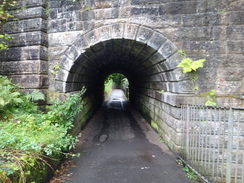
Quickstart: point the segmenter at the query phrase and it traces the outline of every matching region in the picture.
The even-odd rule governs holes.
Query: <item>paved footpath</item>
[[[191,181],[185,176],[181,166],[176,163],[176,159],[174,156],[164,144],[160,142],[158,136],[141,116],[141,115],[128,105],[126,101],[119,95],[120,91],[115,91],[112,95],[110,99],[95,115],[83,131],[82,134],[81,140],[76,149],[81,155],[80,157],[70,160],[69,164],[71,164],[69,171],[65,173],[62,177],[57,177],[51,182],[78,183],[186,183]]]

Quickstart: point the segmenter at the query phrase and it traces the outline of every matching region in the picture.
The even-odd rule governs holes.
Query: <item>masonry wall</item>
[[[150,77],[147,82],[135,83],[130,86],[130,100],[138,110],[142,112],[149,122],[154,121],[158,124],[167,140],[173,149],[177,149],[178,141],[181,137],[180,128],[181,124],[179,110],[180,103],[193,103],[204,104],[207,97],[198,97],[198,95],[212,90],[216,91],[218,105],[227,106],[243,106],[244,84],[244,2],[240,0],[225,0],[177,1],[165,0],[161,1],[155,0],[115,0],[111,1],[101,0],[76,0],[75,2],[66,0],[23,0],[17,8],[26,7],[13,13],[20,20],[16,22],[9,22],[1,25],[1,31],[7,32],[15,38],[9,42],[10,46],[9,50],[1,51],[0,73],[8,76],[28,89],[47,89],[47,93],[55,92],[62,93],[59,89],[60,81],[53,72],[56,65],[60,63],[64,56],[79,37],[91,31],[103,26],[121,23],[134,24],[147,27],[161,34],[175,45],[176,49],[183,49],[191,59],[206,59],[205,66],[198,71],[199,79],[197,83],[199,89],[194,95],[192,82],[188,77],[180,77],[176,80],[162,81],[155,77]],[[96,108],[101,103],[96,100],[95,90],[101,89],[100,85],[87,94],[90,108]],[[158,75],[170,75],[174,77],[182,71],[175,67],[168,70],[160,71]],[[83,78],[82,82],[85,84],[89,77],[85,71],[89,72],[90,66],[82,65],[79,76]],[[71,83],[76,86],[76,90],[80,89],[79,83]],[[179,90],[167,86],[179,85]],[[158,92],[163,89],[167,92],[162,94]],[[151,65],[143,65],[149,69]],[[83,51],[79,50],[81,55]]]
[[[7,42],[9,49],[5,50],[0,50],[0,74],[6,75],[10,77],[14,83],[18,83],[26,89],[29,90],[37,89],[43,91],[48,88],[48,50],[47,21],[48,15],[44,12],[47,5],[44,1],[38,0],[32,0],[30,1],[19,1],[15,7],[9,7],[11,14],[19,21],[11,21],[4,23],[0,24],[0,29],[1,33],[7,33],[14,39],[9,39]]]

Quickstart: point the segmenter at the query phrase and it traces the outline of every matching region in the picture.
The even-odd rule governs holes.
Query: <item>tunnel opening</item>
[[[65,92],[71,92],[79,90],[84,86],[87,88],[87,95],[92,95],[100,106],[102,104],[104,97],[103,91],[104,87],[104,79],[111,73],[119,73],[124,75],[130,82],[130,92],[132,100],[138,95],[151,95],[148,90],[157,95],[155,92],[162,90],[173,93],[177,92],[175,87],[174,76],[171,69],[168,65],[167,60],[161,55],[159,51],[151,47],[146,44],[135,41],[123,39],[114,39],[107,41],[98,43],[85,50],[73,64],[70,70],[66,71],[68,76],[65,86]],[[157,97],[156,95],[151,97]]]
[[[118,73],[113,73],[106,77],[106,78],[104,82],[104,96],[105,102],[109,98],[113,90],[118,89],[123,91],[126,98],[128,99],[129,97],[129,82],[127,78],[122,74]]]
[[[93,115],[104,102],[104,84],[105,80],[110,74],[117,73],[123,74],[129,80],[129,98],[130,102],[146,119],[150,123],[154,122],[158,124],[159,128],[164,130],[166,136],[176,142],[179,139],[174,139],[178,132],[177,131],[180,119],[178,111],[180,102],[182,104],[182,97],[193,93],[191,82],[182,74],[181,69],[176,67],[183,58],[178,52],[177,47],[169,40],[160,33],[149,28],[133,24],[116,24],[101,27],[79,36],[76,40],[66,51],[59,64],[60,69],[55,79],[55,87],[56,91],[67,93],[73,92],[81,90],[83,86],[86,88],[85,101],[85,120]],[[176,113],[170,111],[177,111]]]

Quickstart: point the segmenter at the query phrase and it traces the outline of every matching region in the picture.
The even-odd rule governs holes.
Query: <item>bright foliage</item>
[[[41,162],[45,164],[47,157],[59,156],[70,150],[74,145],[77,139],[69,134],[70,129],[73,127],[73,121],[76,115],[82,108],[81,95],[83,94],[84,90],[68,97],[66,101],[58,101],[54,104],[48,107],[48,112],[46,113],[39,110],[32,101],[44,99],[44,95],[41,93],[36,91],[30,94],[25,95],[20,92],[17,85],[12,83],[4,76],[0,76],[0,99],[1,103],[0,108],[0,182],[9,182],[9,177],[13,172],[20,171],[20,181],[24,182],[27,169],[28,170]],[[37,167],[41,169],[42,165]]]

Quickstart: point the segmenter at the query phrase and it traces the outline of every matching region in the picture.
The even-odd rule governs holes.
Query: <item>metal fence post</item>
[[[234,115],[233,110],[231,107],[229,111],[228,129],[228,139],[227,150],[227,154],[226,171],[226,183],[231,183],[231,175],[232,159],[232,154],[233,138],[233,121]]]
[[[187,106],[186,117],[186,156],[188,160],[189,152],[189,111],[190,113],[189,109],[189,105],[185,105]]]

